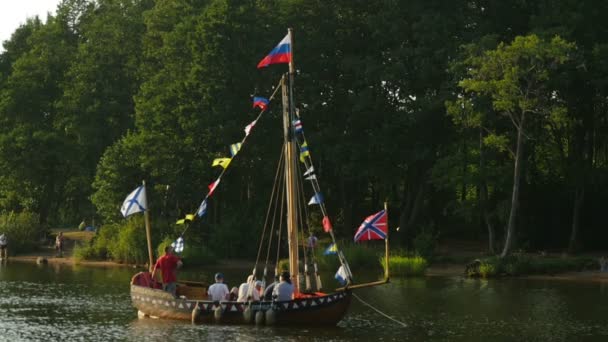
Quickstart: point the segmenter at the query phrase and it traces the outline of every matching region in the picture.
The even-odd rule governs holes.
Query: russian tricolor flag
[[[263,59],[258,63],[257,68],[262,68],[272,64],[290,63],[292,55],[291,52],[291,43],[290,36],[288,33],[275,48]]]
[[[269,100],[263,97],[254,97],[253,100],[253,108],[259,107],[262,111],[265,111],[267,108],[269,101]]]

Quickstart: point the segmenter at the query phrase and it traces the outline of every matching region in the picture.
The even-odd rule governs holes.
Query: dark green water
[[[354,299],[349,313],[336,328],[276,328],[248,326],[190,325],[190,323],[137,318],[136,310],[131,307],[128,282],[134,271],[130,269],[76,267],[53,265],[39,267],[32,264],[13,262],[0,267],[0,341],[7,341],[213,341],[280,341],[293,340],[316,341],[602,341],[608,341],[608,285],[599,283],[505,279],[493,281],[471,280],[458,277],[432,277],[409,279],[394,279],[391,284],[355,292],[360,298],[408,325],[403,327],[385,318]],[[191,279],[210,280],[215,269],[188,272],[182,276]],[[247,269],[240,272],[225,272],[230,287],[244,280]]]

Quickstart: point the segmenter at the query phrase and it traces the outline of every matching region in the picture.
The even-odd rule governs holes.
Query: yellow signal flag
[[[184,219],[181,219],[176,222],[176,224],[181,225],[190,222],[194,220],[195,216],[194,214],[187,214]]]
[[[227,168],[230,163],[232,159],[233,158],[217,158],[213,161],[212,165],[213,167],[218,166],[220,166],[224,168],[224,169]]]

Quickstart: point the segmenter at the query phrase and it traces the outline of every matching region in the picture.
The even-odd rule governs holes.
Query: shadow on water
[[[509,341],[517,340],[536,341],[604,341],[608,339],[608,286],[604,283],[582,283],[519,279],[482,280],[454,277],[398,278],[383,286],[357,290],[357,295],[386,314],[408,325],[404,327],[388,319],[354,299],[348,315],[335,327],[273,327],[205,325],[194,325],[184,322],[137,318],[136,310],[131,306],[128,283],[135,270],[124,268],[92,268],[57,265],[41,266],[11,262],[0,267],[0,329],[3,339],[18,341],[43,340],[55,341],[64,340],[108,341],[113,340],[142,341],[253,340],[284,341],[288,340],[309,341]],[[202,269],[183,272],[183,278],[208,282],[218,269]],[[229,286],[237,286],[250,270],[232,270],[225,273]],[[332,279],[325,279],[324,284],[333,284]]]

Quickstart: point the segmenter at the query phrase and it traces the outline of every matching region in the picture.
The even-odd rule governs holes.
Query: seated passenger
[[[253,275],[249,275],[246,282],[242,283],[239,287],[238,292],[238,296],[237,301],[240,302],[247,302],[249,299],[249,287],[253,282]]]
[[[215,301],[219,301],[228,300],[230,292],[226,284],[223,283],[224,277],[222,273],[215,273],[215,283],[208,288],[208,295],[210,300]]]
[[[230,291],[229,296],[229,300],[232,301],[236,301],[238,297],[238,293],[239,289],[237,287],[233,287]]]
[[[272,300],[274,288],[279,283],[276,281],[267,286],[263,293],[263,299],[267,301],[268,301]]]
[[[285,271],[280,275],[280,281],[274,288],[272,294],[275,299],[279,301],[288,301],[293,299],[294,287],[290,280],[290,276],[289,272]]]

